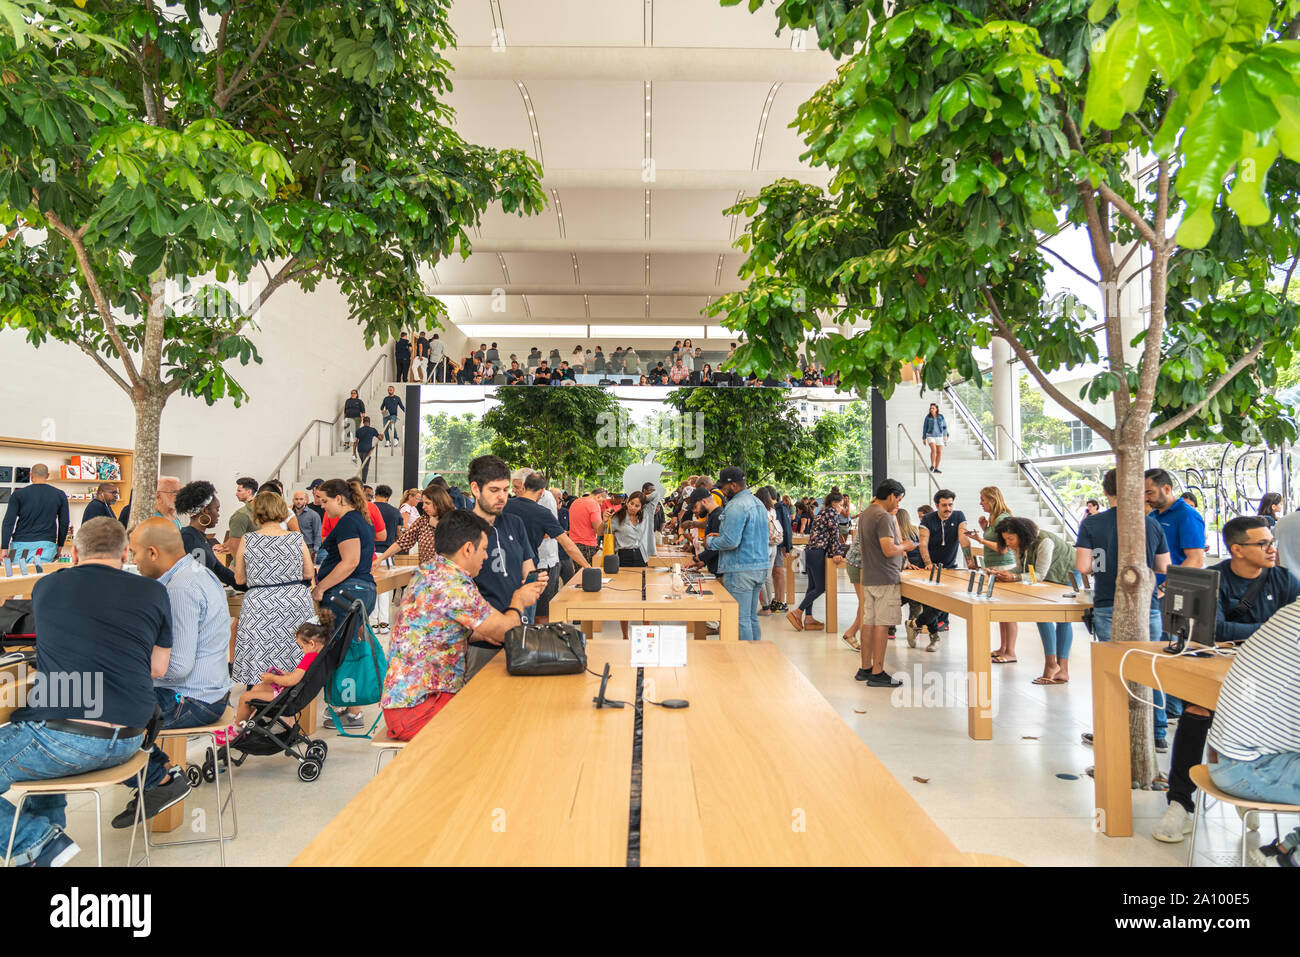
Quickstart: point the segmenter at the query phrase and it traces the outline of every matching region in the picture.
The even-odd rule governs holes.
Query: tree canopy
[[[468,255],[470,231],[490,204],[527,215],[544,208],[539,165],[519,150],[493,150],[466,143],[451,129],[452,113],[441,99],[451,88],[450,67],[442,52],[455,40],[446,19],[449,0],[364,0],[347,4],[310,0],[189,0],[177,4],[85,2],[83,11],[38,0],[6,0],[0,34],[0,322],[24,330],[35,345],[53,339],[77,346],[131,397],[137,413],[137,456],[157,459],[156,437],[162,406],[176,391],[207,400],[244,396],[225,363],[258,361],[246,326],[276,289],[293,282],[310,291],[327,279],[337,284],[369,345],[395,338],[401,328],[436,328],[446,314],[424,287],[419,270],[456,251]],[[152,497],[153,469],[136,469],[136,491]]]

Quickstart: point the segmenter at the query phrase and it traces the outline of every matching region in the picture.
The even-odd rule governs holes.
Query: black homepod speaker
[[[619,555],[615,552],[608,555],[604,556],[603,563],[604,572],[609,575],[614,575],[618,573],[620,569]]]
[[[582,590],[586,592],[597,592],[601,590],[602,584],[602,576],[601,569],[594,567],[582,568]]]

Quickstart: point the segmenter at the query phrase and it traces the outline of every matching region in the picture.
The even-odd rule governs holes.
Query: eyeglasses
[[[1266,550],[1276,550],[1277,547],[1275,539],[1264,540],[1238,543],[1244,546],[1256,546],[1264,548]]]

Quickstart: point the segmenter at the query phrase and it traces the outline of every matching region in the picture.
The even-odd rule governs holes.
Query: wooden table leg
[[[825,600],[825,614],[824,631],[829,634],[836,634],[838,630],[838,566],[829,556],[825,561],[825,579],[826,583]]]
[[[722,605],[719,627],[719,640],[725,640],[735,641],[739,640],[738,629],[738,605],[734,603]]]
[[[1092,673],[1094,753],[1095,824],[1109,837],[1132,837],[1132,774],[1130,747],[1128,694],[1125,685],[1117,674],[1104,672],[1098,656],[1092,658]]]
[[[581,621],[582,628],[586,639],[588,641],[594,640],[595,634],[595,622],[592,620]]]
[[[968,736],[975,740],[993,740],[991,673],[991,623],[987,609],[975,606],[967,620]]]
[[[186,820],[184,799],[153,817],[150,828],[156,833],[165,833],[174,831],[184,825]],[[164,737],[161,742],[169,766],[180,766],[183,772],[187,763],[187,737],[182,735]]]
[[[787,551],[784,556],[785,578],[785,595],[784,600],[787,605],[794,606],[796,599],[795,576],[793,565],[793,551]]]
[[[297,717],[298,725],[301,731],[305,734],[309,735],[313,733],[317,730],[317,726],[318,706],[321,701],[321,695],[318,695],[307,707],[300,711]]]
[[[692,622],[693,636],[694,640],[707,640],[708,636],[707,631],[707,622],[702,620]]]

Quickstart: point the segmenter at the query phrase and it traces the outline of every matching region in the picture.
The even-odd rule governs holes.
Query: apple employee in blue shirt
[[[1205,522],[1201,515],[1183,497],[1176,497],[1173,492],[1173,477],[1165,470],[1156,468],[1145,471],[1145,501],[1154,507],[1153,515],[1165,533],[1169,548],[1171,565],[1201,568],[1205,566],[1206,547]],[[1182,700],[1170,697],[1166,703],[1165,716],[1176,717],[1182,714]],[[1165,751],[1163,730],[1158,727],[1157,750]],[[1156,691],[1155,695],[1158,717],[1164,696]],[[1158,582],[1163,582],[1163,576],[1158,576]]]

